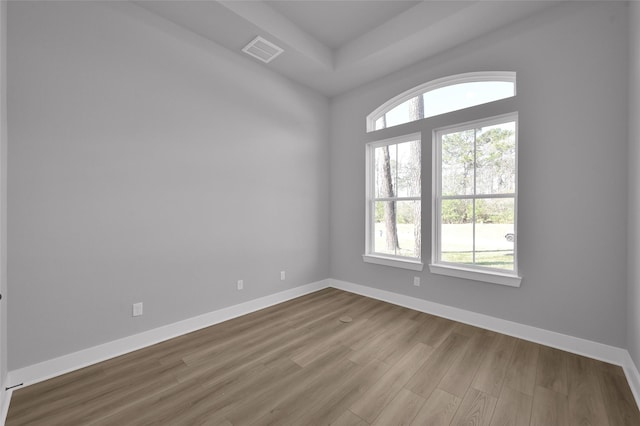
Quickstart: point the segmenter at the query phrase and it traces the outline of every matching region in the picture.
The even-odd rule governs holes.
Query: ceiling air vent
[[[242,51],[266,63],[268,63],[274,59],[283,52],[283,49],[270,42],[259,36],[258,36],[243,48]]]

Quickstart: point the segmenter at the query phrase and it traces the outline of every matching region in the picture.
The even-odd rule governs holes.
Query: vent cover
[[[274,59],[283,52],[283,49],[270,42],[259,36],[258,36],[243,48],[242,51],[266,63],[268,63]]]

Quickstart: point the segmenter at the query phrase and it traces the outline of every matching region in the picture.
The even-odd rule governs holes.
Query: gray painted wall
[[[12,1],[8,9],[9,148],[8,209],[9,233],[9,369],[14,369],[241,302],[329,277],[328,100],[269,71],[263,66],[180,29],[129,4],[74,2],[33,3]],[[132,302],[144,301],[144,316],[131,317]],[[235,289],[236,279],[245,279],[244,292]],[[280,282],[280,270],[287,270],[287,281]]]
[[[627,89],[628,65],[627,4],[621,3],[570,2],[523,21],[333,99],[331,106],[331,277],[416,297],[537,327],[626,348],[626,309],[627,281],[626,264],[627,178]],[[393,96],[426,81],[449,75],[481,70],[514,70],[518,72],[519,151],[519,250],[522,287],[516,288],[433,275],[426,269],[421,273],[364,263],[361,258],[364,248],[365,172],[364,168],[365,116]],[[423,230],[431,229],[430,206],[427,198],[423,205]],[[412,278],[415,274],[422,277],[422,287],[412,287]],[[430,244],[425,240],[422,253],[428,263]],[[424,173],[430,177],[430,162],[423,163]],[[423,151],[431,151],[428,138],[423,144]]]
[[[640,122],[638,118],[640,114],[640,3],[631,1],[629,14],[630,36],[630,46],[629,111],[629,192],[628,267],[629,290],[628,297],[628,349],[636,365],[640,367],[640,261],[640,210]]]
[[[7,246],[6,217],[7,201],[6,197],[7,193],[7,114],[6,91],[7,85],[6,75],[7,7],[7,2],[3,1],[0,4],[0,95],[0,144],[0,293],[4,297],[0,303],[0,389],[4,389],[6,376],[8,371],[7,365]]]

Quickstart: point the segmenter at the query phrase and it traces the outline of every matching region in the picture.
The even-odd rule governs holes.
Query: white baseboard
[[[384,301],[434,315],[519,338],[610,363],[621,366],[627,364],[628,352],[624,349],[522,324],[437,303],[370,287],[343,281],[331,279],[332,287]]]
[[[218,310],[171,324],[86,349],[9,372],[7,382],[9,387],[21,383],[26,386],[118,356],[153,345],[172,338],[232,319],[297,297],[329,287],[328,279],[305,285]]]
[[[626,361],[623,367],[628,383],[631,389],[637,403],[640,408],[640,374],[636,365],[633,360],[628,351],[627,352]]]
[[[0,400],[1,405],[0,416],[0,425],[4,426],[6,421],[7,416],[13,390],[11,389],[8,390],[2,389],[1,402]],[[7,383],[8,377],[8,373],[3,383]]]

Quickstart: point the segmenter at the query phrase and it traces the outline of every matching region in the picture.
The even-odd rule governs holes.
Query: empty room
[[[599,426],[640,425],[640,5],[639,1],[568,1],[242,0],[40,1],[0,0],[0,423],[8,425],[374,425]]]

